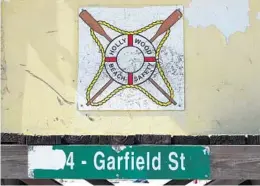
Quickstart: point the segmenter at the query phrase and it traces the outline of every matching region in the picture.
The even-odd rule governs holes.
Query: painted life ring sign
[[[100,20],[100,21],[95,20],[91,14],[87,10],[82,10],[79,16],[90,28],[90,32],[91,36],[99,48],[102,58],[101,64],[97,72],[90,83],[86,91],[87,106],[101,106],[119,92],[127,88],[131,88],[139,90],[156,104],[164,107],[172,104],[177,105],[177,103],[174,99],[174,91],[170,83],[165,75],[158,59],[160,54],[161,49],[165,42],[168,38],[170,33],[170,28],[181,19],[182,15],[181,9],[176,9],[164,20],[158,20],[151,23],[144,27],[137,30],[131,31],[122,30],[112,25],[105,21]],[[110,78],[92,97],[91,95],[91,91],[101,74],[105,67],[107,73]],[[153,96],[150,92],[140,85],[147,81],[152,85],[166,97],[168,101],[162,101]],[[100,101],[96,102],[93,101],[107,89],[113,82],[116,82],[122,86],[116,88]],[[156,69],[158,69],[158,73],[168,90],[169,94],[151,77],[154,73]],[[140,34],[157,25],[160,25],[158,29],[151,38],[148,39]],[[120,34],[114,39],[107,34],[103,27],[104,26]],[[109,43],[105,50],[99,39],[95,34],[95,32],[104,37]],[[153,45],[152,42],[156,40],[161,34],[163,36],[156,49]]]
[[[156,52],[155,48],[151,42],[148,39],[141,35],[120,35],[111,41],[107,47],[105,53],[105,68],[111,79],[122,85],[138,85],[143,83],[149,79],[155,71],[156,67],[156,62],[157,60],[155,56]]]

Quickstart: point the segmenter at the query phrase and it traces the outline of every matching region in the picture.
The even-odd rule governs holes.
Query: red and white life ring
[[[148,39],[143,36],[139,35],[120,35],[111,41],[107,47],[105,53],[105,67],[107,72],[112,79],[120,84],[125,85],[138,85],[143,83],[151,77],[154,72],[156,68],[156,64],[157,60],[155,56],[156,51],[154,46]]]

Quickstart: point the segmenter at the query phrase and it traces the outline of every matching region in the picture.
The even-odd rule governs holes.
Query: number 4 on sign
[[[66,161],[66,166],[69,166],[71,170],[73,170],[74,164],[74,157],[73,159],[74,155],[73,157],[73,152],[70,152],[68,157]]]

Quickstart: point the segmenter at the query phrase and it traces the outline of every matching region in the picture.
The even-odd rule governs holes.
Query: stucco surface
[[[127,1],[127,5],[120,0],[98,0],[94,1],[86,0],[10,0],[2,2],[2,62],[1,66],[2,76],[2,131],[44,135],[59,134],[123,135],[134,134],[166,134],[177,135],[200,134],[260,134],[260,51],[260,19],[259,21],[260,0],[228,0],[224,1],[206,0],[162,0],[158,1],[138,0]],[[79,112],[75,105],[76,98],[78,67],[78,8],[86,6],[111,6],[122,7],[141,6],[145,5],[171,5],[175,4],[184,5],[185,82],[185,111],[139,111]],[[215,9],[213,12],[208,9]]]

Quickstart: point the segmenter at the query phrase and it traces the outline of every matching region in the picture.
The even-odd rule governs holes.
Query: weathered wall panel
[[[169,5],[176,4],[184,5],[185,85],[185,111],[160,111],[148,112],[144,111],[118,112],[91,112],[85,113],[77,111],[76,104],[78,61],[77,53],[78,49],[78,8],[90,5],[108,5],[108,1],[100,0],[94,2],[88,0],[7,0],[2,2],[2,23],[3,35],[2,44],[3,48],[2,59],[2,128],[3,132],[14,132],[39,135],[60,134],[118,135],[141,134],[168,134],[175,135],[198,134],[237,134],[241,133],[260,134],[260,87],[259,83],[260,75],[260,33],[260,22],[259,18],[260,6],[260,0],[228,0],[224,1],[210,0],[180,0],[142,1],[143,4]],[[122,6],[122,0],[111,0],[109,6]],[[141,2],[137,0],[133,0],[126,6],[140,6]]]

